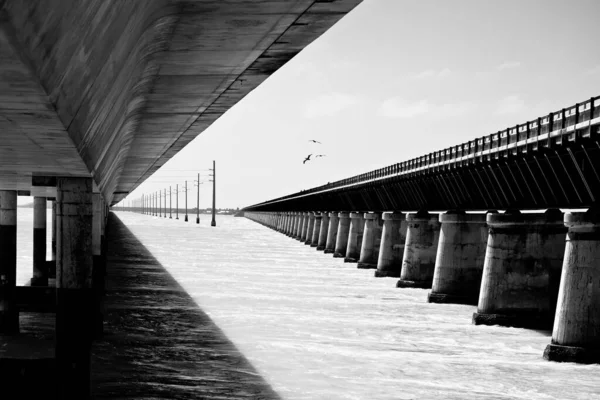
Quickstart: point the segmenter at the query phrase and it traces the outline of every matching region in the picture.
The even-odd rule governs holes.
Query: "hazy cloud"
[[[476,104],[472,102],[463,102],[436,104],[432,104],[427,100],[423,100],[410,103],[398,97],[394,97],[384,101],[379,108],[378,114],[385,117],[394,118],[410,118],[427,113],[434,117],[453,117],[468,114],[477,108]]]
[[[504,70],[517,68],[521,66],[521,63],[517,61],[512,61],[508,62],[505,62],[497,66],[496,69],[500,71]]]
[[[591,68],[586,71],[587,74],[589,75],[593,75],[600,74],[600,65],[598,65],[596,66]]]
[[[317,96],[307,104],[305,115],[309,118],[328,116],[334,115],[347,108],[351,107],[359,102],[359,96],[335,92],[333,92]]]
[[[439,78],[443,78],[449,76],[451,73],[450,69],[446,68],[443,69],[438,71],[437,70],[429,69],[423,71],[413,76],[414,79],[424,79]]]
[[[525,108],[525,104],[524,100],[517,95],[510,95],[498,101],[495,112],[497,114],[509,114],[516,113],[521,111]]]

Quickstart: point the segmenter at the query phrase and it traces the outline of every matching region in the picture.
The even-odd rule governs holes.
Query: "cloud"
[[[433,104],[426,100],[422,100],[410,103],[398,97],[394,97],[384,101],[379,108],[378,113],[379,115],[390,118],[410,118],[424,114],[429,114],[433,117],[452,117],[461,116],[469,113],[476,109],[477,105],[472,102],[462,102],[437,104]]]
[[[438,71],[437,70],[429,69],[423,71],[413,76],[413,79],[424,79],[439,78],[443,78],[449,76],[451,73],[450,69],[446,68],[443,69]]]
[[[378,114],[385,117],[394,118],[409,118],[429,112],[430,106],[427,100],[422,100],[418,102],[409,103],[398,97],[393,97],[384,101],[379,108]]]
[[[517,95],[510,95],[498,101],[496,108],[495,113],[501,115],[516,113],[520,112],[525,109],[525,104],[524,100]]]
[[[354,95],[334,92],[317,96],[306,105],[305,115],[309,118],[321,117],[334,115],[345,109],[350,107],[359,103],[359,97]]]
[[[504,70],[517,68],[521,66],[521,63],[517,61],[512,61],[508,62],[505,62],[497,66],[496,69],[500,71]]]
[[[598,65],[596,66],[591,68],[586,71],[586,74],[591,75],[593,75],[600,74],[600,65]]]

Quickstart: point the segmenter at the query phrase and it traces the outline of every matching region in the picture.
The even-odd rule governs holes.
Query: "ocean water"
[[[427,289],[395,289],[396,278],[373,278],[373,270],[358,270],[355,264],[349,264],[244,218],[217,216],[217,228],[210,227],[210,216],[201,216],[201,224],[117,211],[124,223],[187,291],[284,399],[600,399],[600,365],[583,365],[547,362],[542,357],[543,350],[550,341],[550,333],[524,329],[470,325],[475,306],[432,304],[426,303]]]
[[[17,285],[23,286],[31,279],[33,272],[33,208],[17,208]],[[47,213],[47,259],[51,260],[52,211],[48,208]]]

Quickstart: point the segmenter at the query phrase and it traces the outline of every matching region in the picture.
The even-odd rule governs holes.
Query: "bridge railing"
[[[406,161],[365,173],[257,204],[253,207],[282,201],[305,196],[315,193],[364,184],[392,177],[442,170],[448,170],[473,163],[495,160],[509,156],[523,154],[545,148],[561,145],[565,142],[574,142],[583,138],[588,138],[595,133],[595,129],[600,125],[600,95],[572,106],[515,126],[454,146]]]

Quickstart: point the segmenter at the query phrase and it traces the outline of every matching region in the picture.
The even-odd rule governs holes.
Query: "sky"
[[[600,94],[600,58],[597,19],[600,14],[600,0],[557,1],[553,0],[420,0],[364,0],[361,4],[227,112],[127,197],[127,201],[155,191],[188,181],[190,206],[196,199],[192,181],[200,171],[202,181],[207,180],[212,161],[216,160],[217,208],[240,208],[410,159],[504,129]],[[200,186],[200,207],[210,207],[212,193],[211,182]],[[303,163],[304,158],[310,153],[326,155]]]

